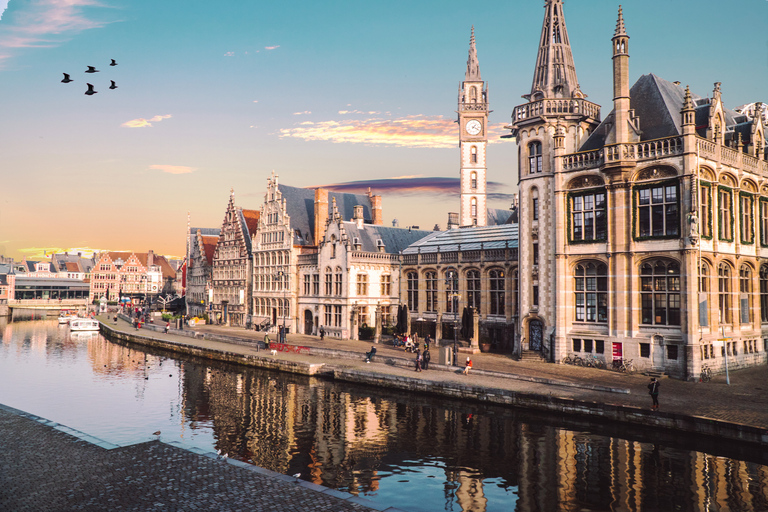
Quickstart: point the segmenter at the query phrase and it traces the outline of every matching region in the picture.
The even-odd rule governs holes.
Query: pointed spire
[[[619,36],[627,36],[624,24],[623,13],[621,4],[620,6],[619,4],[618,18],[615,32],[614,37]]]
[[[536,64],[531,91],[531,97],[539,93],[547,98],[562,97],[572,97],[574,91],[578,91],[578,81],[562,8],[562,0],[546,0],[546,11],[542,27],[539,51],[537,55]]]
[[[477,55],[476,45],[474,31],[474,26],[472,26],[468,59],[467,64],[467,70],[465,76],[465,81],[482,81],[481,77]]]
[[[693,110],[694,108],[690,91],[688,84],[686,87],[684,101],[683,110],[685,111],[689,110]]]

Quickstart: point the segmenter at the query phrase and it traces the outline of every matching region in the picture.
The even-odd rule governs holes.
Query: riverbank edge
[[[123,332],[112,328],[106,322],[101,322],[102,332],[113,338],[165,350],[247,366],[280,371],[308,376],[323,376],[334,380],[404,391],[430,394],[453,399],[458,399],[490,404],[531,409],[558,414],[582,416],[608,421],[658,428],[760,445],[768,445],[768,428],[725,421],[704,417],[657,411],[650,411],[636,407],[572,399],[540,394],[519,392],[484,386],[437,382],[420,378],[384,374],[369,370],[327,368],[325,363],[318,364],[289,361],[258,355],[248,355],[172,342],[149,336]],[[252,347],[252,343],[238,343]],[[359,359],[360,355],[355,353],[354,358]]]
[[[99,447],[107,451],[116,450],[130,446],[158,442],[205,457],[218,460],[222,462],[260,475],[287,483],[291,483],[303,488],[307,491],[315,492],[358,504],[373,510],[381,512],[407,512],[398,508],[381,505],[367,499],[283,474],[245,462],[229,458],[223,458],[214,452],[187,445],[183,442],[154,440],[124,445],[117,445],[70,427],[19,409],[0,403],[0,410],[7,413],[38,423],[48,428],[62,432],[75,440],[80,440]]]

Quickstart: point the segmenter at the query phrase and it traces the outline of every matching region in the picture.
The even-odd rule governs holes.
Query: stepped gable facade
[[[332,196],[330,213],[323,230],[323,236],[315,251],[298,257],[298,294],[299,332],[306,334],[318,334],[321,327],[327,337],[357,339],[371,328],[377,337],[385,328],[394,326],[399,303],[400,277],[400,253],[414,242],[427,236],[433,232],[403,228],[389,227],[373,223],[366,218],[364,205],[355,205],[351,216],[346,221],[336,199]]]
[[[195,228],[195,234],[190,239],[190,249],[187,257],[186,272],[186,293],[187,315],[201,317],[208,312],[208,305],[212,299],[212,272],[213,256],[219,239],[220,229],[206,229],[204,234],[203,228]]]
[[[591,354],[608,362],[627,357],[641,370],[654,371],[685,379],[696,378],[704,363],[717,372],[729,367],[765,364],[768,335],[768,164],[766,160],[765,123],[761,116],[726,109],[719,81],[708,98],[696,95],[687,88],[649,73],[629,85],[629,37],[620,7],[612,45],[614,109],[601,121],[600,107],[586,100],[578,85],[560,0],[548,0],[531,93],[524,96],[528,102],[513,108],[511,128],[519,146],[520,298],[520,352],[536,351],[555,363],[570,353]]]

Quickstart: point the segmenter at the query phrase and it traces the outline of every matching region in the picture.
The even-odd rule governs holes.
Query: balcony
[[[517,106],[513,109],[512,116],[512,123],[516,124],[531,118],[543,116],[555,116],[561,114],[566,114],[581,115],[599,122],[600,120],[600,106],[582,98],[562,98],[560,99],[544,99]]]

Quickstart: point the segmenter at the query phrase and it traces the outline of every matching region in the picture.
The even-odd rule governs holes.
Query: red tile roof
[[[243,209],[242,212],[244,218],[251,238],[256,232],[258,227],[258,223],[260,216],[260,211],[256,210],[249,210]]]

